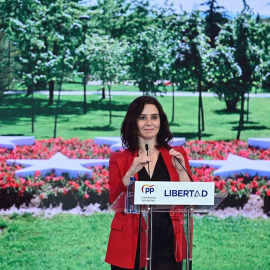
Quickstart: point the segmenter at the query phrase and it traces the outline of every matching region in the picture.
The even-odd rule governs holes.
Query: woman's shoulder
[[[169,147],[181,153],[186,153],[184,148],[181,144],[180,146],[171,146]],[[169,151],[169,149],[165,147],[161,147],[161,149],[159,150],[164,151]]]
[[[130,151],[126,149],[127,150],[125,150],[114,152],[111,153],[111,158],[118,159],[124,159],[131,155],[131,151]]]
[[[162,149],[164,151],[169,151],[171,148],[177,150],[175,151],[180,150],[184,150],[184,147],[181,145],[177,146],[173,146],[169,145],[168,147],[163,146],[159,149]]]
[[[181,145],[179,146],[173,146],[172,148],[176,150],[177,151],[184,151],[184,147]]]

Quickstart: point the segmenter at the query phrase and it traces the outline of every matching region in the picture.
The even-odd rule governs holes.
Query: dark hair
[[[157,135],[157,143],[158,143],[157,147],[159,148],[163,146],[168,148],[169,144],[173,137],[169,129],[169,125],[166,114],[165,114],[161,105],[156,98],[149,96],[140,96],[133,101],[130,105],[128,109],[125,117],[122,124],[121,131],[121,136],[123,147],[128,149],[133,152],[139,149],[138,138],[138,134],[137,136],[138,131],[137,122],[138,118],[141,114],[146,104],[152,104],[156,106],[159,112],[160,122],[160,127],[159,131]]]

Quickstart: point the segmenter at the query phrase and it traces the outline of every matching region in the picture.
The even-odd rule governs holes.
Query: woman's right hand
[[[124,185],[126,185],[127,186],[130,182],[130,177],[132,177],[144,167],[147,163],[151,161],[150,157],[148,156],[138,156],[140,157],[135,157],[129,169],[126,174],[122,180]]]

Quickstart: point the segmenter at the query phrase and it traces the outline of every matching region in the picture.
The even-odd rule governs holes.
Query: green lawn
[[[77,137],[83,140],[100,136],[120,136],[120,127],[128,106],[135,96],[113,96],[112,101],[112,125],[109,121],[109,99],[101,100],[99,95],[91,95],[87,97],[87,114],[83,114],[83,96],[62,96],[60,102],[57,132],[56,136],[64,139]],[[32,133],[31,124],[31,97],[26,97],[23,95],[7,95],[0,100],[0,135],[18,135],[35,136],[36,139],[47,139],[53,137],[54,133],[54,124],[56,109],[56,102],[51,106],[47,105],[48,97],[41,94],[34,94],[34,100],[35,116],[34,133]],[[202,135],[202,140],[231,140],[236,138],[239,115],[238,113],[227,113],[225,109],[225,103],[213,97],[203,97],[205,121],[205,130]],[[171,125],[171,130],[175,136],[184,137],[188,140],[198,139],[198,122],[197,118],[198,108],[198,97],[176,97],[175,121]],[[269,119],[270,111],[270,98],[252,98],[250,101],[250,108],[249,121],[245,123],[241,136],[241,140],[246,140],[251,137],[270,137],[270,123]],[[172,97],[157,97],[162,104],[170,122],[172,119]]]
[[[0,263],[0,269],[11,270],[27,270],[31,269],[38,270],[79,270],[83,269],[92,270],[109,270],[110,268],[104,261],[112,214],[99,213],[89,216],[79,216],[67,214],[60,214],[50,219],[38,218],[27,215],[20,216],[16,215],[8,217],[0,217],[0,227],[3,231],[0,235],[0,252],[1,256]],[[228,218],[223,220],[210,216],[206,216],[202,218],[194,217],[194,239],[193,262],[193,269],[198,270],[207,270],[212,269],[219,270],[249,270],[270,269],[269,251],[270,225],[270,219],[266,219]]]

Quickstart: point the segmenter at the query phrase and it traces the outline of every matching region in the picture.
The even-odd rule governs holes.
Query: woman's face
[[[137,122],[138,130],[138,136],[142,137],[144,139],[151,139],[156,138],[160,128],[160,119],[159,112],[156,106],[152,104],[145,104],[145,105],[141,114],[138,118]]]

